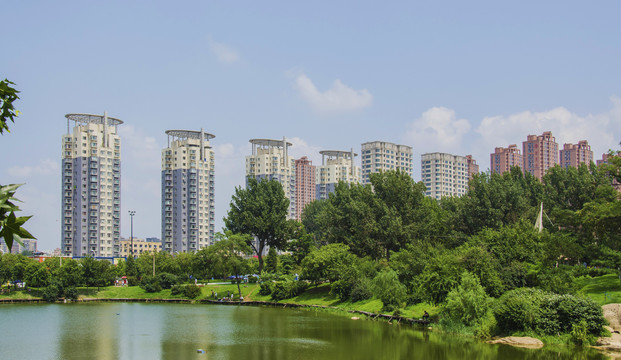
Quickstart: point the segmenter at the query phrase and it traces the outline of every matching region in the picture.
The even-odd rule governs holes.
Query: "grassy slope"
[[[609,274],[603,276],[592,278],[588,278],[584,277],[577,279],[577,283],[580,289],[579,293],[591,298],[600,305],[603,305],[613,303],[621,303],[621,283],[617,274]]]

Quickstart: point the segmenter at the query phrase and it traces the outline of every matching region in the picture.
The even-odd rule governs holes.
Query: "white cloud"
[[[37,166],[15,166],[8,169],[9,175],[18,178],[29,178],[33,176],[46,175],[56,175],[59,169],[59,165],[57,161],[54,161],[50,159],[42,159]]]
[[[506,147],[510,144],[517,144],[520,149],[521,144],[529,134],[539,135],[545,131],[551,131],[561,149],[564,143],[576,143],[581,140],[587,140],[591,146],[596,159],[607,149],[615,147],[615,141],[614,134],[619,135],[619,123],[621,123],[621,99],[614,97],[610,99],[614,107],[608,112],[600,114],[590,114],[583,116],[573,113],[564,107],[558,107],[550,110],[538,112],[526,111],[514,114],[486,117],[482,120],[476,131],[482,138],[481,144],[489,147],[490,154],[496,146]]]
[[[295,87],[304,100],[310,104],[316,111],[323,112],[342,112],[355,110],[371,106],[373,97],[367,89],[356,90],[344,84],[338,79],[334,81],[331,88],[323,92],[319,91],[311,79],[304,74],[299,74],[295,80]]]
[[[457,119],[455,111],[444,107],[433,107],[424,112],[421,117],[413,121],[409,126],[405,137],[407,143],[414,144],[415,148],[422,152],[451,151],[455,151],[459,149],[463,138],[470,130],[471,126],[468,120],[464,119]]]
[[[289,142],[293,144],[289,151],[289,155],[293,156],[296,159],[306,156],[308,159],[313,161],[313,165],[321,165],[321,158],[318,152],[322,150],[320,146],[308,144],[306,141],[298,137],[294,137],[292,138],[287,138],[288,143]]]
[[[212,53],[214,53],[219,61],[223,63],[230,64],[235,62],[239,60],[239,56],[237,52],[229,46],[215,41],[209,36],[208,41],[209,47]]]

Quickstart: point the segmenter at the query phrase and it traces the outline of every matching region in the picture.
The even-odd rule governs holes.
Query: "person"
[[[211,297],[214,298],[215,298],[214,291],[215,290],[211,290]]]
[[[429,313],[426,311],[424,311],[423,318],[424,321],[429,321]]]

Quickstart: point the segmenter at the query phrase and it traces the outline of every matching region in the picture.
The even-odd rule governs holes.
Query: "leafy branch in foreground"
[[[12,87],[14,83],[6,79],[1,81],[0,82],[0,134],[3,134],[4,131],[10,132],[7,123],[8,120],[14,122],[14,117],[19,116],[19,111],[14,108],[13,103],[15,100],[19,99],[18,95],[19,91]]]
[[[22,238],[35,239],[27,230],[22,227],[25,222],[33,216],[16,217],[15,212],[20,210],[18,206],[14,204],[18,199],[14,197],[15,191],[23,184],[9,184],[11,185],[0,186],[0,237],[3,238],[10,253],[14,242],[16,241],[23,246]]]

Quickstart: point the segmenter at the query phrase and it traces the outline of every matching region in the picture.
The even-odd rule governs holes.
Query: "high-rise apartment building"
[[[475,173],[473,166],[469,168],[469,158],[462,156],[435,152],[437,153],[427,153],[421,155],[421,174],[422,180],[426,187],[426,196],[438,199],[449,196],[462,196],[468,191],[468,182],[472,173]],[[470,156],[470,163],[472,159]]]
[[[560,166],[565,169],[569,167],[573,167],[577,168],[580,164],[584,164],[588,165],[594,161],[593,154],[590,146],[586,140],[582,140],[575,144],[564,144],[563,149],[559,151]]]
[[[472,155],[465,155],[467,166],[468,177],[469,181],[474,175],[479,173],[479,166],[476,161],[477,160],[473,159]]]
[[[498,147],[495,148],[495,152],[490,155],[490,168],[491,172],[501,174],[510,170],[510,168],[516,166],[522,169],[523,167],[523,157],[521,153],[516,144],[512,144],[507,147],[508,148]]]
[[[546,131],[541,136],[533,135],[528,135],[527,140],[523,142],[523,171],[530,173],[541,181],[546,171],[550,168],[558,164],[558,158],[559,152],[558,145],[555,140],[550,131]]]
[[[212,244],[215,231],[215,176],[214,153],[209,141],[216,136],[203,131],[177,130],[167,130],[168,144],[166,148],[162,150],[162,170],[161,174],[162,198],[161,216],[162,236],[162,249],[170,253],[183,252],[194,252]]]
[[[405,145],[399,145],[387,142],[375,141],[362,144],[361,158],[362,180],[362,184],[370,184],[370,174],[381,171],[396,170],[400,170],[412,176],[413,159],[412,156],[412,147]]]
[[[322,158],[322,165],[317,167],[316,180],[316,199],[327,199],[329,193],[334,192],[337,184],[341,181],[351,184],[361,183],[361,171],[360,167],[356,166],[354,162],[355,154],[352,148],[351,152],[343,151],[328,150],[320,151]]]
[[[316,173],[316,168],[309,159],[305,156],[295,161],[295,174],[296,180],[295,184],[296,192],[296,219],[300,221],[303,210],[307,204],[315,200],[316,184],[315,185]]]
[[[265,179],[278,181],[282,185],[286,196],[290,201],[288,218],[292,219],[296,218],[296,189],[295,160],[288,155],[288,147],[293,145],[284,138],[282,140],[262,139],[251,139],[252,149],[252,154],[246,157],[246,177],[252,177],[260,181]]]
[[[611,154],[605,153],[603,154],[602,155],[602,159],[596,161],[596,165],[599,166],[599,165],[608,163],[608,159],[611,158]],[[612,156],[621,156],[621,151],[619,151],[615,154],[617,155],[613,154]]]
[[[89,256],[110,257],[117,256],[119,252],[120,229],[121,175],[121,143],[117,131],[117,126],[123,123],[121,120],[109,117],[105,115],[75,114],[67,114],[67,133],[62,138],[62,219],[61,248],[64,256]],[[71,130],[71,121],[74,125]]]
[[[621,151],[619,151],[615,154],[611,155],[607,153],[602,154],[602,159],[596,161],[597,166],[601,166],[600,165],[609,163],[609,159],[613,157],[621,157]],[[619,192],[621,192],[621,183],[614,178],[613,177],[612,183],[611,185]]]

